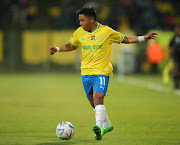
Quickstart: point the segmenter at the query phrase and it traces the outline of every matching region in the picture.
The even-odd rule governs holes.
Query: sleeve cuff
[[[69,39],[69,43],[73,46],[78,47],[80,46],[77,46],[71,43]]]
[[[123,39],[124,41],[125,35],[123,35],[123,38],[118,42],[119,44],[122,43]]]

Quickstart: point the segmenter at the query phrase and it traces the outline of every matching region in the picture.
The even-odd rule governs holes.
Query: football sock
[[[106,112],[104,123],[103,121],[103,127],[109,127],[111,124],[108,118],[108,116]],[[95,111],[95,108],[92,109]]]
[[[98,105],[95,107],[95,111],[96,125],[101,129],[102,128],[104,120],[105,120],[106,114],[106,109],[104,105]]]
[[[107,113],[105,116],[105,121],[104,119],[103,126],[105,127],[109,127],[111,124],[108,118]]]

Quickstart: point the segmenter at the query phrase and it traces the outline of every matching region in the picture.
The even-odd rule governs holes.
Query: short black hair
[[[80,15],[78,14],[83,14],[88,17],[94,17],[94,20],[96,20],[96,13],[95,9],[91,6],[85,6],[80,9],[76,11],[76,14]]]

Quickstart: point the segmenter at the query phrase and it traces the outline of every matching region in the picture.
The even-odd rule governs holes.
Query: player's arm
[[[68,51],[72,51],[77,49],[79,47],[73,46],[69,43],[66,44],[59,47],[51,47],[49,48],[50,54],[51,55],[55,54],[54,53],[62,51],[63,52],[64,50],[64,52]]]
[[[146,41],[151,39],[155,39],[158,37],[156,35],[158,34],[154,32],[150,32],[150,33],[145,34],[147,35],[141,36],[125,36],[124,41],[123,39],[122,43],[127,43],[125,44],[132,43],[136,43]]]

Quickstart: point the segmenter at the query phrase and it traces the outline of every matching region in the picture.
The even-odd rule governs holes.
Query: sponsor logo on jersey
[[[91,36],[91,40],[95,40],[95,36],[93,36],[95,35]]]

